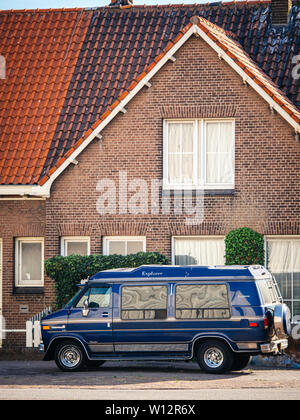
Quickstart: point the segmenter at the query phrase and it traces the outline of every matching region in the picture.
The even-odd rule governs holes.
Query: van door
[[[74,307],[70,309],[67,326],[68,332],[76,333],[76,335],[81,337],[87,344],[92,354],[93,353],[104,353],[113,352],[112,315],[112,289],[111,285],[100,285],[89,287]],[[85,309],[84,301],[88,301],[88,308]]]

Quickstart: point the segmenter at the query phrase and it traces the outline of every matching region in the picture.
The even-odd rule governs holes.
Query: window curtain
[[[42,277],[41,267],[42,263],[42,243],[32,243],[23,242],[21,245],[21,281],[40,281]]]
[[[222,238],[203,239],[199,238],[175,238],[174,243],[175,260],[175,264],[180,265],[188,265],[192,264],[201,265],[220,265],[224,264],[225,246],[224,239]]]
[[[193,172],[194,160],[193,153],[194,123],[168,123],[168,173],[169,183],[174,184],[191,184],[193,181]]]
[[[300,315],[300,240],[269,239],[267,243],[268,268],[276,279],[283,298],[286,302],[291,307],[293,315]]]
[[[233,147],[232,122],[220,122],[216,123],[208,122],[206,124],[206,182],[210,184],[231,184],[233,181]]]
[[[67,241],[67,256],[74,254],[74,255],[78,255],[87,256],[88,254],[88,243],[86,242],[79,242],[73,241],[75,242]]]

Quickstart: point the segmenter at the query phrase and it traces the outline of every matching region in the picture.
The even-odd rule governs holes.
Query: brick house
[[[295,315],[300,315],[300,227],[299,219],[300,97],[299,81],[300,4],[285,0],[227,3],[216,3],[209,5],[137,6],[125,1],[115,0],[106,8],[8,11],[0,12],[0,53],[5,59],[5,76],[0,79],[0,305],[7,329],[11,330],[2,346],[24,346],[25,335],[15,330],[24,328],[26,320],[54,302],[53,282],[43,274],[43,261],[49,257],[74,253],[132,253],[142,250],[161,251],[175,263],[224,264],[224,237],[232,229],[246,225],[265,235],[267,256],[266,263],[277,278],[284,298]]]

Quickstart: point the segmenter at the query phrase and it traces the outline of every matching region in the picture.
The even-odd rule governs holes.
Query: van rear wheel
[[[199,365],[201,369],[208,373],[214,373],[216,374],[223,373],[230,370],[232,366],[233,362],[233,355],[232,351],[226,345],[220,341],[210,340],[203,343],[200,347],[197,353],[197,360]]]

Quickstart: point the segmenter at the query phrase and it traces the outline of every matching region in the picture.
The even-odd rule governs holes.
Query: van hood
[[[42,319],[42,323],[44,324],[47,322],[57,322],[61,321],[62,322],[66,322],[67,320],[68,314],[68,310],[66,309],[61,309],[46,316]]]

